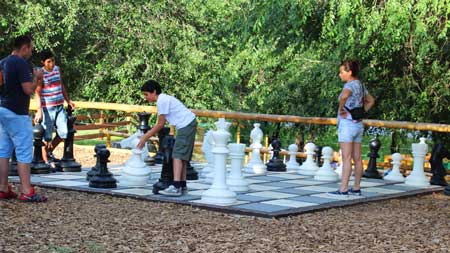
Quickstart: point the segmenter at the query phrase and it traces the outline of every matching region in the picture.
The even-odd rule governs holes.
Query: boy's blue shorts
[[[48,108],[44,107],[42,108],[43,112],[43,122],[41,123],[45,130],[44,140],[47,142],[52,140],[52,136],[53,130],[56,126],[56,131],[58,136],[62,139],[66,139],[68,131],[67,122],[67,115],[62,104],[57,106],[49,107]]]
[[[33,130],[31,120],[28,115],[18,115],[6,108],[0,106],[0,158],[4,158],[8,159],[11,157],[14,147],[16,152],[17,161],[21,163],[32,163],[33,139]]]

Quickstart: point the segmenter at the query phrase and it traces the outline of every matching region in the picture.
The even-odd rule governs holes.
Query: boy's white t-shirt
[[[186,126],[190,123],[196,118],[195,114],[190,111],[183,103],[176,98],[166,94],[162,93],[159,94],[156,102],[156,106],[158,111],[158,115],[165,115],[166,119],[170,125],[175,125],[176,129],[180,129]]]

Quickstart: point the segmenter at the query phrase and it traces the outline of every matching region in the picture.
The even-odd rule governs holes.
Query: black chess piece
[[[142,113],[138,113],[139,123],[138,129],[144,134],[149,130],[151,129],[148,123],[149,122],[150,114],[149,114],[145,112],[140,112]]]
[[[189,160],[187,163],[186,174],[187,181],[188,180],[198,180],[199,176],[198,178],[198,173],[191,164]]]
[[[173,163],[172,154],[175,141],[175,138],[171,135],[167,135],[162,141],[160,145],[162,146],[162,149],[164,156],[160,179],[153,186],[153,192],[154,194],[158,194],[160,190],[163,190],[167,188],[173,181]]]
[[[164,155],[162,149],[162,145],[158,145],[158,150],[155,156],[153,157],[156,164],[162,164],[164,159]],[[170,128],[168,127],[163,127],[158,133],[159,144],[161,144],[163,140],[170,132]]]
[[[274,171],[281,172],[286,171],[286,165],[284,164],[282,159],[280,159],[279,154],[281,150],[281,143],[278,139],[277,137],[273,137],[271,144],[273,149],[273,155],[272,157],[266,165],[268,171]]]
[[[52,169],[52,172],[61,172],[63,171],[61,165],[61,160],[55,158],[55,157],[52,152],[53,151],[48,150],[47,155],[48,162],[53,164],[55,167],[50,169]]]
[[[32,162],[30,166],[31,172],[33,174],[47,174],[51,172],[51,169],[49,165],[45,163],[45,162],[42,157],[42,148],[44,145],[42,140],[45,131],[42,125],[38,123],[34,126],[33,131],[34,140],[33,143],[34,149]]]
[[[72,110],[69,106],[66,111],[67,111],[68,120],[67,125],[68,123],[68,132],[66,140],[64,142],[64,151],[62,159],[60,164],[64,172],[81,172],[81,164],[77,163],[74,158],[73,152],[74,150],[73,149],[74,135],[76,131],[74,127],[74,124],[76,120],[76,116],[72,116]]]
[[[97,159],[99,167],[98,168],[99,172],[94,175],[90,178],[89,183],[89,187],[98,188],[116,188],[117,186],[117,181],[109,171],[108,172],[107,164],[109,161],[108,159],[110,155],[110,151],[106,148],[102,148],[97,151]]]
[[[315,154],[316,163],[318,167],[322,167],[321,157],[322,155],[322,147],[317,145],[316,146],[315,151],[314,149],[316,156]]]
[[[93,167],[91,169],[86,175],[86,179],[88,182],[91,178],[99,173],[100,164],[100,160],[98,155],[98,151],[101,149],[106,149],[106,145],[104,144],[96,144],[94,150],[95,154],[94,157],[96,157],[96,165]]]
[[[432,176],[429,183],[433,185],[448,186],[448,183],[447,183],[445,178],[446,174],[446,169],[444,168],[442,160],[445,158],[450,159],[450,153],[441,143],[437,143],[439,144],[434,145],[430,159],[430,161]]]
[[[363,175],[363,177],[370,178],[380,179],[382,178],[377,169],[376,159],[379,157],[378,152],[381,146],[381,142],[379,141],[377,137],[376,137],[369,141],[369,147],[370,151],[369,156],[369,161],[368,166],[366,170]]]
[[[9,163],[9,174],[7,175],[12,176],[18,176],[17,165],[17,158],[15,152],[15,150],[13,150],[13,151],[10,162]]]

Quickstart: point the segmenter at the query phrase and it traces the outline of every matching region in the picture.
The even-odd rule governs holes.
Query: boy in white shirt
[[[163,128],[166,121],[171,125],[175,125],[177,132],[172,156],[173,158],[173,167],[174,181],[168,188],[159,192],[160,194],[170,196],[181,196],[186,190],[186,172],[187,162],[191,159],[194,147],[197,122],[195,114],[190,111],[186,106],[175,97],[162,93],[160,84],[157,81],[152,80],[145,82],[141,89],[145,99],[150,102],[156,102],[158,113],[158,120],[155,126],[146,133],[140,140],[137,147],[141,149],[144,147],[146,141],[152,136],[156,134]]]

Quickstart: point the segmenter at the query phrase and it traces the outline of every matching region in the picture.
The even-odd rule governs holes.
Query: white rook
[[[289,160],[286,164],[287,171],[298,171],[298,170],[300,166],[297,162],[296,160],[297,150],[298,152],[298,147],[296,144],[292,144],[288,147],[290,158],[289,156]]]
[[[244,144],[232,143],[228,145],[230,151],[229,155],[231,162],[231,170],[228,176],[227,180],[227,184],[230,190],[237,192],[243,192],[249,190],[248,183],[244,178],[242,174],[242,168],[245,155],[245,151],[246,145]]]
[[[306,155],[307,157],[305,162],[301,165],[298,171],[299,174],[304,175],[309,175],[313,176],[319,168],[314,160],[314,156],[315,144],[313,143],[308,143],[305,145]]]
[[[413,163],[413,169],[410,175],[406,178],[405,183],[407,185],[423,187],[430,186],[429,179],[425,176],[424,171],[424,165],[425,157],[427,153],[428,149],[428,145],[425,142],[426,138],[421,137],[419,143],[413,143],[412,145]]]
[[[215,144],[212,150],[214,157],[214,178],[213,183],[209,189],[203,192],[201,200],[205,203],[214,204],[231,204],[236,202],[236,194],[232,191],[229,190],[226,184],[226,161],[227,155],[229,151],[227,147],[227,143],[231,135],[227,130],[229,129],[230,123],[225,121],[225,119],[221,118],[215,123],[218,131],[213,131],[212,136]]]
[[[339,180],[339,175],[335,172],[331,166],[331,160],[333,157],[333,151],[331,147],[324,147],[322,150],[323,165],[319,169],[315,174],[314,178],[315,180],[326,181],[335,181]]]
[[[391,172],[385,176],[384,175],[384,180],[403,182],[405,181],[405,180],[404,176],[400,173],[400,167],[402,159],[402,157],[400,153],[396,153],[392,154],[392,160],[393,168]]]

